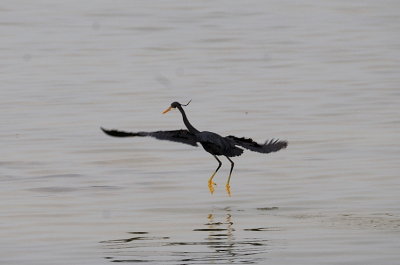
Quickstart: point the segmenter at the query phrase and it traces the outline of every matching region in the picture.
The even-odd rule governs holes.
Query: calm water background
[[[107,264],[114,262],[161,264],[400,264],[400,181],[399,177],[400,133],[400,3],[396,1],[132,1],[43,1],[2,1],[0,5],[0,124],[0,264]],[[129,130],[163,130],[184,128],[178,111],[164,115],[160,114],[173,100],[184,102],[194,99],[186,109],[190,120],[200,130],[211,130],[221,134],[251,137],[258,141],[274,138],[289,139],[289,149],[269,155],[248,152],[235,160],[236,166],[232,179],[232,198],[223,190],[230,166],[226,160],[215,180],[219,184],[214,195],[209,194],[206,181],[217,165],[216,161],[200,148],[149,139],[119,139],[108,137],[101,133],[99,126]]]

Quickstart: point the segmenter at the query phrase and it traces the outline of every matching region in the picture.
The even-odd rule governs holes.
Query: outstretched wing
[[[267,141],[263,144],[260,144],[254,141],[250,138],[246,138],[242,137],[241,138],[230,135],[231,136],[227,136],[227,138],[232,139],[235,143],[235,144],[245,148],[249,150],[261,153],[265,153],[276,152],[282,149],[287,147],[288,143],[287,141],[276,140],[274,139]]]
[[[144,132],[128,132],[116,130],[108,130],[101,127],[101,130],[106,134],[110,136],[117,137],[144,137],[148,136],[153,137],[160,140],[165,140],[177,142],[186,144],[194,146],[197,146],[197,142],[196,137],[195,135],[186,130],[178,130],[166,131]]]

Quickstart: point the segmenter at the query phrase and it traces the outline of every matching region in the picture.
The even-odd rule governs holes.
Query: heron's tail
[[[274,139],[267,141],[263,144],[260,144],[254,141],[250,138],[246,138],[242,137],[241,138],[233,136],[229,136],[226,138],[232,139],[235,143],[235,144],[245,148],[249,150],[261,153],[265,153],[276,152],[287,147],[288,143],[287,141],[277,140],[279,139]]]

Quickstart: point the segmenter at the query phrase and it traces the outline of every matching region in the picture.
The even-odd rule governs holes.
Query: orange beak
[[[164,114],[168,112],[172,109],[171,105],[170,107],[163,111],[162,114]]]

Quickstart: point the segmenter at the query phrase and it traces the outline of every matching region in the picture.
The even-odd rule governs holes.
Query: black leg
[[[229,195],[230,196],[231,196],[230,185],[230,181],[232,172],[234,167],[234,163],[230,158],[226,156],[226,158],[230,161],[231,165],[231,167],[228,179],[226,185],[226,189]]]
[[[218,156],[213,155],[213,157],[217,160],[219,164],[217,168],[210,178],[209,178],[208,182],[208,186],[211,193],[211,194],[213,193],[215,189],[214,188],[215,182],[214,184],[213,179],[215,175],[220,168],[222,164],[222,162],[216,157]]]

